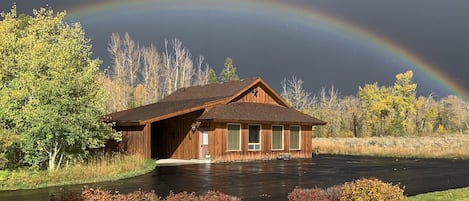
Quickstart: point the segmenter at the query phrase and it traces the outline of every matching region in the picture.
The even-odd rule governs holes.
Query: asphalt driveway
[[[469,186],[469,161],[457,160],[423,159],[406,159],[321,155],[311,159],[302,159],[286,161],[280,161],[276,160],[209,164],[197,164],[159,167],[154,171],[145,175],[119,181],[94,184],[113,191],[117,190],[123,193],[140,189],[145,191],[154,190],[160,195],[164,196],[171,191],[175,192],[186,191],[191,192],[204,193],[209,190],[216,190],[248,200],[287,200],[287,194],[297,186],[302,188],[327,187],[364,177],[375,177],[382,180],[403,186],[407,195],[413,195],[428,192]],[[72,186],[47,188],[35,190],[27,190],[0,192],[0,200],[46,200],[50,194],[60,193],[65,190],[72,191],[79,191],[83,185],[74,185]]]

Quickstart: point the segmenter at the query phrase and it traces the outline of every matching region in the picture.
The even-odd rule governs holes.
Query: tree
[[[239,80],[239,78],[236,71],[237,71],[235,66],[233,65],[232,60],[230,57],[227,57],[224,64],[224,68],[222,70],[220,74],[220,80],[222,81]]]
[[[33,16],[17,16],[15,5],[10,12],[2,14],[3,19],[0,26],[0,121],[4,128],[20,134],[22,139],[20,148],[24,155],[23,161],[27,164],[38,167],[45,165],[51,171],[58,169],[63,159],[71,158],[75,154],[86,154],[90,148],[102,147],[109,138],[118,138],[117,134],[107,125],[100,120],[105,111],[105,102],[104,89],[98,78],[99,60],[90,58],[91,54],[90,40],[86,38],[82,28],[79,23],[68,24],[64,22],[65,12],[55,13],[50,9],[33,10]]]
[[[211,68],[209,68],[208,77],[208,83],[217,83],[218,81],[215,70]]]
[[[415,104],[416,112],[414,116],[415,126],[415,132],[413,132],[420,135],[423,134],[428,134],[433,132],[433,127],[436,121],[438,114],[438,106],[437,102],[433,99],[433,94],[431,94],[427,97],[421,96],[417,99],[416,100]]]
[[[453,132],[457,132],[461,134],[465,131],[469,129],[469,118],[467,106],[463,99],[453,95],[451,95],[446,98],[442,100],[443,104],[446,108],[447,113],[449,114],[448,117],[449,122],[447,123],[450,124],[445,126]]]
[[[360,101],[357,97],[353,96],[347,96],[341,100],[343,120],[342,120],[344,125],[345,124],[348,128],[350,132],[352,132],[354,137],[358,137],[362,136],[363,118],[363,110],[361,109],[361,105]]]
[[[142,51],[143,61],[143,69],[141,73],[143,78],[144,89],[144,93],[143,102],[144,105],[153,103],[159,100],[161,96],[159,89],[159,85],[161,81],[160,73],[163,71],[161,66],[159,54],[155,46],[151,45],[150,47],[143,47]]]
[[[390,102],[390,98],[389,94],[391,89],[386,87],[379,87],[377,83],[372,84],[367,84],[363,87],[359,87],[358,95],[361,102],[364,115],[365,127],[363,128],[367,130],[363,131],[365,135],[380,136],[385,135],[386,128],[391,112]]]
[[[391,134],[398,135],[404,135],[408,134],[409,130],[409,123],[410,125],[409,117],[416,113],[415,103],[416,99],[416,89],[417,85],[412,82],[413,73],[412,71],[408,71],[404,73],[400,73],[396,75],[396,79],[393,90],[392,99],[392,108],[394,113],[394,117],[392,123]]]
[[[0,126],[0,170],[12,165],[13,164],[17,162],[17,160],[11,158],[12,153],[14,154],[15,150],[12,147],[16,146],[22,142],[19,141],[21,141],[20,137],[18,134],[14,133],[10,130],[9,130],[3,127],[5,126]]]
[[[298,79],[294,76],[289,80],[283,79],[285,80],[281,83],[282,87],[282,91],[280,95],[294,108],[300,111],[305,112],[310,112],[312,109],[315,102],[315,98],[311,96],[311,93],[306,91],[303,87],[303,83],[302,79]]]
[[[319,94],[319,104],[317,116],[328,123],[324,126],[319,129],[327,129],[327,133],[324,133],[328,136],[336,137],[342,132],[343,120],[341,115],[343,111],[340,97],[337,88],[336,90],[333,85],[328,91],[323,86]]]
[[[203,85],[208,83],[209,70],[210,68],[208,64],[204,63],[204,56],[199,56],[195,63],[195,67],[188,49],[182,46],[182,42],[175,38],[171,42],[165,41],[164,51],[160,54],[157,50],[156,46],[152,44],[148,47],[137,45],[130,37],[127,32],[123,38],[116,33],[112,33],[108,48],[113,64],[107,71],[103,79],[108,96],[107,109],[109,113],[156,102],[180,88],[196,85]]]
[[[211,69],[207,63],[205,66],[205,68],[202,68],[202,66],[204,62],[204,58],[203,56],[199,56],[197,62],[197,67],[195,77],[194,75],[194,80],[193,84],[194,86],[201,85],[205,85],[209,83],[209,69]]]
[[[412,81],[413,74],[411,70],[406,72],[397,74],[394,87],[378,87],[377,82],[372,85],[366,84],[365,87],[359,87],[359,95],[365,115],[367,125],[371,128],[374,135],[407,135],[409,132],[410,116],[414,115],[416,111],[415,98],[416,100],[416,85]],[[379,122],[378,126],[375,122]]]
[[[128,108],[131,103],[132,97],[131,99],[132,87],[128,78],[128,74],[127,70],[130,68],[126,68],[126,54],[123,47],[123,42],[119,34],[113,33],[110,40],[108,48],[113,66],[105,73],[107,77],[104,81],[108,93],[108,97],[107,112],[114,112],[124,110]]]

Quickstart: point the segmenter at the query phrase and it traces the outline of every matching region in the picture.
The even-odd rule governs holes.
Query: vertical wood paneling
[[[289,125],[285,125],[284,128],[284,151],[287,152],[289,151],[290,147],[289,145],[290,141],[290,127]]]
[[[301,150],[289,150],[289,125],[284,125],[284,150],[272,151],[271,148],[271,137],[272,133],[270,124],[262,124],[261,137],[261,151],[248,151],[248,124],[241,124],[242,146],[242,151],[226,151],[226,123],[217,123],[213,125],[213,131],[210,137],[209,135],[210,142],[209,147],[212,159],[212,161],[218,162],[231,161],[256,160],[276,159],[279,153],[289,153],[292,158],[307,158],[311,157],[312,146],[311,139],[311,126],[301,126]]]
[[[122,127],[118,127],[115,129],[122,132],[122,140],[119,144],[120,150],[126,153],[134,154],[138,154],[146,158],[151,158],[150,153],[151,153],[150,149],[151,145],[150,134],[150,125],[148,124],[144,126]]]
[[[248,90],[239,97],[238,99],[234,100],[234,102],[242,102],[261,103],[265,103],[270,104],[279,105],[271,96],[270,94],[266,92],[266,90],[260,86],[254,86],[254,87]],[[255,95],[251,92],[255,89],[257,90],[257,93]]]

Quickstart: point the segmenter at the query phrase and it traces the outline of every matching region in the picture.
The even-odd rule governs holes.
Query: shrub
[[[325,189],[318,188],[308,189],[303,189],[296,187],[292,192],[288,194],[288,200],[291,201],[339,201],[341,196],[342,186],[338,185],[336,185]]]
[[[344,183],[343,187],[340,200],[353,201],[363,200],[370,201],[403,201],[404,199],[403,190],[397,185],[393,185],[389,183],[385,183],[375,178],[366,179],[365,177],[350,183]]]
[[[233,196],[229,195],[216,191],[207,191],[209,192],[205,195],[199,196],[200,198],[200,200],[207,201],[238,201],[242,200],[238,198]]]
[[[194,192],[190,193],[189,193],[185,191],[183,192],[182,192],[175,194],[172,192],[166,197],[166,201],[200,201]]]
[[[240,199],[217,191],[208,191],[208,193],[204,195],[197,196],[195,192],[190,193],[186,192],[182,192],[175,194],[172,192],[164,199],[156,195],[154,191],[148,192],[144,192],[139,190],[126,194],[120,194],[117,192],[114,194],[107,190],[99,188],[91,188],[84,186],[82,193],[65,192],[58,196],[52,195],[50,199],[52,201],[240,201]]]

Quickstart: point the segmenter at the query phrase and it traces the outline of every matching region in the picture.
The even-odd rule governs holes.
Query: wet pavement
[[[287,161],[280,161],[276,160],[264,161],[206,164],[199,164],[159,167],[152,172],[145,175],[123,180],[93,184],[88,186],[99,186],[112,191],[118,191],[124,193],[140,189],[146,191],[154,190],[160,195],[164,196],[170,191],[178,192],[183,191],[202,193],[212,190],[216,190],[239,197],[245,200],[287,200],[287,194],[297,186],[302,188],[327,187],[364,177],[375,177],[384,181],[405,186],[405,194],[412,195],[429,192],[469,186],[469,160],[419,159],[404,159],[321,155],[311,159],[298,159]],[[0,193],[0,200],[49,200],[49,195],[67,191],[79,191],[84,185],[73,185],[64,187],[55,187],[33,190],[5,191]]]

